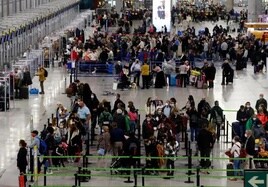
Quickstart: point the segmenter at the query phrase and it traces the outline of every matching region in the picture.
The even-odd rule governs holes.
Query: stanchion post
[[[134,174],[134,187],[137,187],[137,174],[135,169]]]
[[[228,128],[228,123],[226,123],[226,116],[225,115],[223,116],[224,120],[223,118],[224,126],[224,136],[226,136],[226,131],[227,129],[225,128]]]
[[[70,85],[73,81],[72,80],[72,70],[71,68],[70,80]]]
[[[200,187],[200,169],[198,166],[196,169],[196,186],[199,187]]]
[[[253,159],[251,156],[249,159],[249,169],[252,169],[252,165]]]
[[[48,185],[47,184],[47,167],[44,167],[44,186]]]
[[[141,128],[140,117],[140,113],[138,116],[138,139],[141,140]]]
[[[145,186],[145,177],[144,179],[145,172],[145,168],[142,168],[142,186]]]
[[[187,183],[193,183],[195,182],[191,181],[191,175],[193,175],[192,170],[192,162],[191,164],[192,160],[191,156],[192,152],[192,149],[189,149],[188,164],[188,172],[186,173],[188,177],[188,180],[184,182]]]
[[[184,149],[186,150],[186,155],[184,156],[188,156],[188,148],[189,150],[188,143],[188,134],[189,133],[185,132],[185,145]]]
[[[51,115],[51,119],[53,123],[54,116],[53,112]]]
[[[226,135],[226,139],[225,143],[231,143],[228,141],[229,131],[229,121],[227,121],[226,124],[225,129],[226,127],[226,134],[225,137]]]
[[[127,181],[124,181],[124,183],[132,183],[134,182],[130,180],[131,172],[132,165],[130,163],[129,168]],[[130,156],[129,159],[130,160],[131,160]],[[134,166],[133,165],[133,167],[134,167]]]
[[[50,123],[50,119],[48,117],[47,121],[47,125],[51,124]]]
[[[75,187],[78,185],[78,178],[77,173],[74,174],[75,178]]]
[[[81,175],[80,177],[81,171],[81,167],[78,167],[78,186],[81,186]]]

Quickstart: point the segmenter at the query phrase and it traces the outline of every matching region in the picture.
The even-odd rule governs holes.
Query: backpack
[[[62,139],[63,138],[59,135],[58,134],[54,134],[54,138],[55,142],[56,145],[60,144],[60,143]]]
[[[214,122],[217,124],[222,124],[223,120],[222,119],[222,115],[221,117],[215,109],[215,117]]]
[[[265,135],[265,131],[262,125],[260,124],[253,124],[252,129],[253,134],[255,139],[258,139],[264,136]]]
[[[105,125],[110,125],[110,113],[103,113],[103,117],[102,124]]]
[[[193,123],[198,123],[198,115],[196,113],[192,113],[190,117],[190,122]]]
[[[47,145],[45,141],[43,139],[39,138],[38,138],[40,142],[39,146],[39,150],[38,148],[40,154],[43,155],[45,155],[47,152]]]
[[[48,73],[46,69],[44,67],[44,76],[47,77],[48,77]]]

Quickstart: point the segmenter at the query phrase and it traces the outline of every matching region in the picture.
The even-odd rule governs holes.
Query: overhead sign
[[[245,170],[244,173],[244,187],[268,187],[268,170]]]

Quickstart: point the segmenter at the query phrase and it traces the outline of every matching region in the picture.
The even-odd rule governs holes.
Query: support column
[[[234,0],[227,0],[226,5],[226,9],[228,14],[233,8],[234,6]]]
[[[120,13],[122,8],[123,8],[123,0],[116,0],[115,3],[116,1],[115,9],[117,13]]]
[[[248,22],[258,22],[258,16],[262,14],[262,0],[248,0]]]

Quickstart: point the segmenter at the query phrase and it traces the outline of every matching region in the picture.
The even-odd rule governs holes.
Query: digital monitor
[[[156,32],[160,32],[162,31],[162,27],[165,25],[167,29],[167,32],[170,32],[171,22],[171,0],[153,0],[153,21],[152,19],[153,24],[156,28]]]

